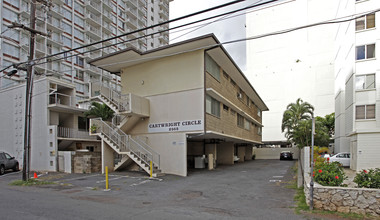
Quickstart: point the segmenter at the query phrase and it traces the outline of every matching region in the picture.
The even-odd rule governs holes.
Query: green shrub
[[[344,180],[348,178],[346,176],[340,163],[336,162],[328,163],[330,162],[323,162],[315,165],[313,173],[314,179],[316,182],[324,186],[342,186]]]
[[[375,188],[380,189],[380,168],[376,168],[376,169],[363,170],[359,173],[357,173],[354,179],[354,182],[359,185],[358,186],[358,187],[373,188]]]

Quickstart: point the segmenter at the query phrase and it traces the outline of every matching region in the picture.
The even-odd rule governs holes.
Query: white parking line
[[[144,184],[151,181],[152,180],[145,180],[139,183],[135,183],[130,185],[131,186],[136,186]]]
[[[109,181],[116,180],[123,178],[129,178],[126,176],[120,176],[118,177],[109,179]],[[103,180],[99,181],[96,181],[96,183],[101,183],[106,181],[107,180]]]
[[[269,182],[281,182],[281,180],[269,180]]]
[[[21,172],[22,171],[16,171],[18,172],[14,172],[6,174],[0,176],[0,178],[3,177],[10,175],[17,174]]]
[[[68,179],[60,180],[57,182],[62,182],[67,181],[76,180],[85,178],[98,176],[102,174],[94,174],[96,175],[84,176],[83,176],[75,178]]]

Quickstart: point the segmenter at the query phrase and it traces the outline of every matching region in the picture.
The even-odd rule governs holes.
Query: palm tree
[[[92,102],[90,108],[87,112],[84,113],[85,117],[99,117],[106,121],[112,119],[112,118],[114,114],[113,110],[109,108],[105,103],[101,104],[97,102]]]
[[[289,141],[294,142],[294,129],[301,124],[306,125],[301,121],[307,121],[311,119],[313,115],[314,107],[310,104],[308,102],[304,102],[301,98],[298,98],[295,103],[290,103],[287,107],[283,114],[282,124],[281,128],[283,133],[284,132],[285,132],[285,136]]]

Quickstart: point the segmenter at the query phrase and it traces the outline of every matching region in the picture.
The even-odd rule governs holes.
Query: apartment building
[[[91,98],[105,103],[113,109],[117,116],[112,124],[98,119],[91,119],[91,129],[93,134],[101,138],[102,164],[103,170],[105,166],[112,170],[117,170],[123,167],[137,165],[149,173],[149,165],[151,161],[154,168],[153,174],[164,173],[186,176],[188,169],[201,167],[205,157],[210,169],[220,164],[232,164],[252,159],[252,146],[261,144],[262,112],[269,110],[265,104],[248,80],[213,34],[199,37],[144,52],[131,48],[121,51],[90,61],[94,65],[109,72],[120,76],[122,85],[121,94],[101,84],[90,84]],[[115,157],[119,157],[119,163],[114,163]]]
[[[370,168],[380,167],[380,149],[377,144],[380,142],[380,114],[379,71],[380,63],[376,56],[379,54],[378,46],[380,42],[378,37],[380,33],[378,28],[380,13],[367,13],[380,8],[380,2],[373,0],[340,0],[339,4],[338,17],[367,14],[363,17],[357,19],[353,21],[340,24],[336,35],[335,82],[335,101],[336,123],[335,145],[337,152],[351,152],[351,168],[358,171]]]
[[[38,2],[36,14],[36,30],[49,34],[49,36],[37,35],[35,58],[40,58],[110,38],[168,20],[169,10],[169,0],[51,0],[52,6],[48,7]],[[99,69],[88,64],[88,60],[103,56],[128,47],[134,47],[142,51],[168,44],[168,31],[146,37],[145,36],[165,29],[168,25],[142,31],[116,39],[97,44],[90,47],[41,60],[35,66],[36,74],[49,74],[68,82],[73,83],[76,87],[76,100],[79,101],[88,98],[89,86],[89,80],[101,81],[113,88],[120,89],[120,78]],[[2,37],[1,42],[0,64],[3,68],[16,63],[26,61],[29,53],[29,32],[19,29],[11,29],[7,27],[14,21],[29,26],[30,12],[30,1],[22,0],[3,0],[1,4]],[[24,81],[24,72],[20,71],[18,75],[10,79],[6,77],[0,78],[0,84],[2,88],[16,84],[20,81]],[[89,50],[93,52],[72,56]]]
[[[299,98],[315,106],[315,115],[323,117],[334,112],[334,62],[335,52],[334,47],[337,25],[332,24],[307,28],[247,41],[247,76],[264,100],[270,110],[264,114],[263,142],[269,145],[277,145],[286,146],[287,139],[281,131],[282,117],[287,105],[294,102]],[[329,20],[335,18],[338,5],[338,1],[321,0],[317,1],[307,0],[285,0],[249,11],[246,16],[247,37],[257,36]]]
[[[76,152],[84,151],[88,152],[88,157],[98,154],[99,160],[101,149],[100,140],[93,136],[89,135],[88,121],[83,114],[87,109],[77,104],[75,99],[76,89],[73,84],[51,77],[43,77],[34,81],[34,91],[32,100],[31,137],[31,155],[30,170],[43,171],[57,171],[74,172],[75,165],[71,166],[71,156],[76,154]],[[0,126],[0,149],[9,153],[17,159],[22,167],[24,148],[24,134],[25,90],[25,84],[21,84],[0,91],[0,100],[3,104],[0,108],[2,122]],[[64,167],[63,154],[60,157],[60,152],[67,152],[66,159],[66,167]]]

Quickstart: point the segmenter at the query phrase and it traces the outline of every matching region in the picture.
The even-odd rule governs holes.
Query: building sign
[[[203,122],[200,118],[196,120],[190,120],[180,121],[170,122],[154,123],[150,123],[148,126],[148,132],[150,133],[163,132],[169,132],[186,131],[203,130]]]

